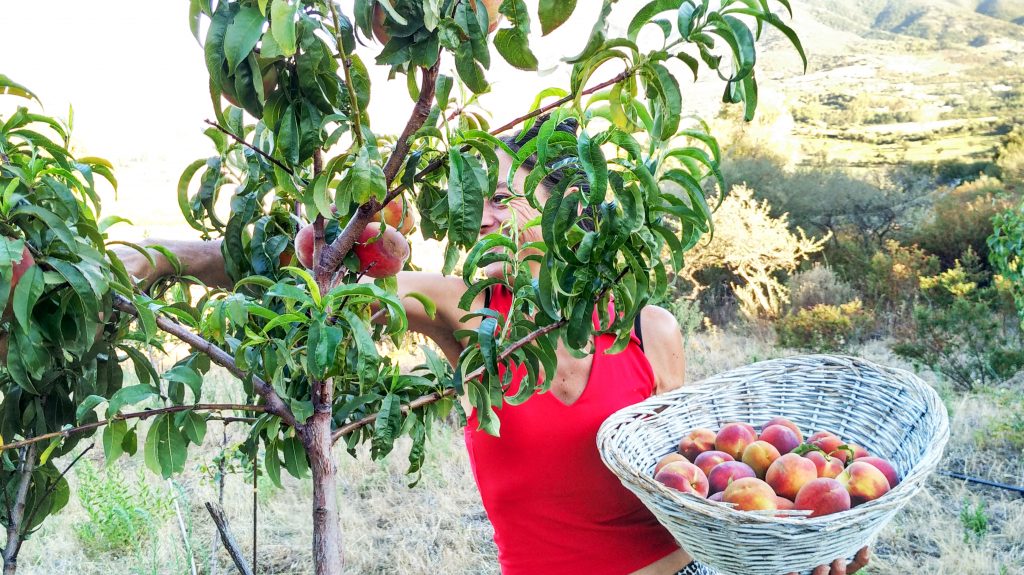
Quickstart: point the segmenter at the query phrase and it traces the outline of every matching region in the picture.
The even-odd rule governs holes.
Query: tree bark
[[[253,575],[253,571],[247,563],[241,550],[228,524],[222,505],[206,501],[205,505],[209,513],[213,519],[216,527],[216,531],[235,565],[241,575]],[[212,555],[215,555],[216,550],[214,546]],[[211,566],[214,562],[211,559]]]
[[[331,451],[332,442],[331,433],[331,411],[318,411],[308,419],[303,435],[303,439],[312,472],[313,490],[313,556],[316,575],[342,575],[344,562],[336,483],[337,470]]]
[[[26,508],[26,501],[32,477],[35,462],[36,444],[31,444],[26,449],[21,465],[19,483],[15,497],[14,504],[10,511],[9,522],[7,530],[7,541],[3,552],[4,570],[4,575],[15,575],[17,567],[17,558],[21,545],[22,522]]]

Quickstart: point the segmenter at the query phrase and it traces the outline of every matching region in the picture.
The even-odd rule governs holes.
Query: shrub
[[[801,309],[810,308],[820,304],[836,306],[854,299],[856,294],[851,285],[842,279],[828,266],[816,262],[811,268],[794,274],[788,282],[791,309],[795,311]]]
[[[1016,204],[1021,194],[1011,192],[997,179],[987,176],[982,176],[975,181],[962,184],[936,200],[929,218],[911,234],[911,240],[929,252],[938,256],[943,267],[951,268],[967,249],[972,249],[982,260],[987,260],[989,248],[986,241],[993,232],[992,218]]]
[[[884,243],[882,250],[876,252],[867,259],[863,272],[855,275],[859,280],[853,283],[877,314],[884,313],[886,322],[884,327],[890,332],[899,334],[902,328],[912,325],[912,316],[914,307],[919,297],[921,277],[938,273],[940,269],[938,258],[926,252],[915,245],[905,246],[894,240],[889,240]]]
[[[117,466],[98,471],[89,461],[82,461],[76,470],[76,476],[78,480],[77,496],[89,519],[74,526],[74,531],[87,551],[124,553],[139,550],[173,511],[173,496],[164,490],[152,487],[146,479],[141,470],[134,480],[128,480]]]
[[[913,333],[903,335],[892,348],[895,353],[920,365],[924,365],[949,379],[960,390],[972,390],[978,385],[987,385],[1004,380],[1024,367],[1024,350],[1021,346],[1021,335],[1016,322],[1005,322],[1006,295],[998,284],[983,288],[978,288],[977,271],[967,269],[957,260],[955,267],[934,276],[919,278],[926,304],[915,306],[913,314],[914,322]]]
[[[807,309],[801,309],[782,318],[775,325],[780,344],[786,347],[810,350],[817,352],[834,352],[844,350],[850,345],[863,341],[873,323],[873,317],[871,313],[863,309],[860,299],[840,305],[819,304]]]

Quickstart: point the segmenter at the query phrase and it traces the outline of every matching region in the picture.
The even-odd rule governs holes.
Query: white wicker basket
[[[733,370],[620,410],[605,421],[597,436],[602,460],[696,559],[724,573],[739,575],[779,575],[791,572],[803,572],[841,557],[852,557],[858,549],[871,543],[887,522],[921,489],[927,476],[935,470],[949,435],[947,411],[935,391],[914,374],[851,357],[814,355],[766,361]],[[883,497],[841,513],[814,518],[776,516],[776,512],[744,512],[669,488],[653,480],[653,466],[665,455],[675,450],[684,434],[699,426],[717,430],[728,422],[739,421],[758,426],[777,415],[794,421],[806,435],[827,430],[892,462],[902,481]]]

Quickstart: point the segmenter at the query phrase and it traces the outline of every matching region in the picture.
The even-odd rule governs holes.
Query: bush
[[[997,179],[983,175],[977,180],[960,185],[936,200],[929,218],[911,234],[911,240],[929,252],[938,256],[943,267],[950,269],[969,247],[983,260],[987,260],[989,248],[986,241],[993,232],[992,218],[997,214],[1006,211],[1019,201],[1020,194],[1012,192]]]
[[[1005,322],[1007,296],[999,284],[979,289],[976,270],[967,269],[957,260],[955,267],[934,276],[920,278],[922,291],[926,304],[914,306],[914,332],[901,337],[892,348],[896,354],[943,375],[961,390],[971,390],[980,385],[990,385],[1010,377],[1024,366],[1024,350],[1016,321]]]
[[[786,347],[809,350],[817,352],[834,352],[844,350],[849,346],[863,341],[873,323],[873,317],[871,313],[863,309],[859,299],[838,306],[834,305],[819,304],[807,309],[801,309],[780,319],[775,325],[780,344]]]
[[[82,461],[76,471],[78,480],[77,497],[90,520],[74,525],[74,530],[86,551],[124,553],[139,550],[159,527],[173,512],[173,496],[164,490],[151,487],[141,470],[135,480],[128,480],[117,466],[98,471],[89,461]]]
[[[851,301],[856,297],[856,293],[850,284],[839,277],[829,266],[816,263],[810,268],[792,275],[788,283],[790,294],[790,304],[793,311],[813,307],[821,304],[835,306]]]

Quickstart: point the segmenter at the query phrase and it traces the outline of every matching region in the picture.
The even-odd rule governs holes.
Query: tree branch
[[[238,404],[200,404],[171,406],[117,415],[110,418],[87,424],[44,434],[16,442],[0,445],[0,451],[12,449],[60,437],[66,437],[98,428],[118,420],[144,419],[154,416],[167,413],[175,413],[185,411],[245,411],[259,413],[269,413],[268,407],[260,405]]]
[[[34,467],[35,459],[35,445],[29,445],[22,458],[17,489],[12,510],[8,519],[7,534],[7,541],[3,552],[4,570],[4,575],[13,575],[16,571],[17,556],[21,543],[21,530],[26,505],[26,501]]]
[[[397,197],[398,193],[389,193],[382,203],[372,199],[358,208],[355,214],[332,244],[325,246],[317,262],[316,280],[322,286],[328,286],[340,267],[345,256],[351,249],[356,239],[377,212]],[[383,169],[386,186],[390,186],[397,174],[411,147],[410,139],[423,125],[429,116],[434,98],[441,57],[434,66],[424,70],[419,96],[406,125]]]
[[[563,326],[568,323],[568,319],[563,318],[553,323],[533,331],[511,345],[498,356],[497,361],[500,362],[516,351],[539,337]],[[401,413],[407,413],[412,410],[456,394],[453,387],[440,393],[436,392],[422,396],[407,404],[401,405]],[[332,434],[332,443],[337,441],[342,437],[376,420],[379,414],[375,413],[337,429]],[[628,266],[618,273],[614,281],[602,288],[595,298],[595,301],[600,301],[609,288],[620,281],[629,270]],[[484,374],[485,367],[481,366],[463,378],[465,382]]]
[[[246,561],[244,555],[238,545],[229,527],[223,508],[219,505],[212,502],[206,502],[205,505],[214,522],[223,544],[235,565],[241,575],[253,575],[253,571]]]
[[[225,368],[231,373],[243,381],[251,376],[240,369],[229,354],[212,343],[191,331],[185,326],[164,316],[156,315],[157,326],[162,330],[189,344],[193,348],[205,354],[215,363]],[[271,386],[256,375],[251,375],[252,385],[257,394],[261,396],[265,403],[265,411],[280,418],[284,423],[300,431],[303,424],[298,422],[290,409]],[[113,306],[123,312],[137,317],[138,312],[130,301],[119,295],[114,295]]]
[[[568,321],[563,318],[553,323],[533,331],[511,345],[500,354],[496,360],[500,362],[519,349],[538,338],[565,325]],[[451,388],[441,392],[435,392],[418,398],[407,404],[401,406],[402,413],[408,413],[409,411],[454,395],[455,389]],[[375,421],[379,415],[375,413],[337,429],[332,434],[332,443],[337,441],[344,436]],[[464,380],[471,380],[483,374],[486,368],[482,366],[465,376]]]
[[[43,496],[38,500],[41,504],[49,495],[53,493],[60,481],[85,454],[95,447],[95,443],[92,443],[78,454],[65,468],[56,479],[49,484],[47,489]],[[32,510],[24,524],[30,526],[36,514],[41,507],[37,504]]]
[[[290,175],[295,176],[294,171],[285,164],[274,158],[262,150],[254,146],[236,135],[226,128],[213,121],[206,119],[204,122],[229,136],[240,144],[252,150]]]

